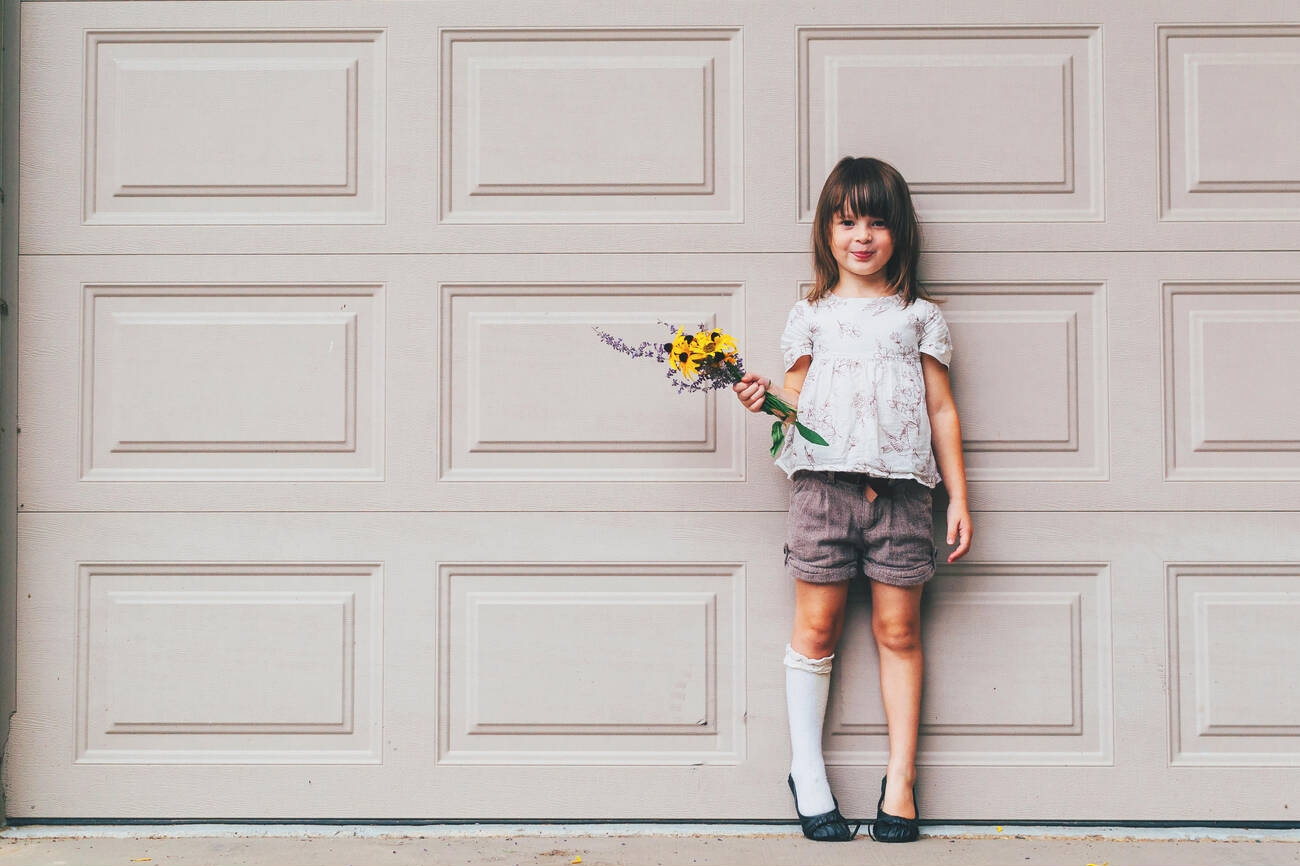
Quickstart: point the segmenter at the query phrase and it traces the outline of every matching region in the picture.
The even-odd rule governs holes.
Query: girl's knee
[[[801,617],[795,624],[791,644],[797,651],[810,658],[824,658],[834,653],[840,635],[841,623],[836,617]]]
[[[879,647],[898,653],[912,652],[921,649],[920,618],[908,617],[875,617],[872,624],[874,636]]]

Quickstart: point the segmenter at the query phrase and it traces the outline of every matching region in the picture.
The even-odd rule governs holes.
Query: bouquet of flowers
[[[699,392],[727,388],[740,381],[745,372],[734,337],[718,329],[702,329],[695,333],[687,333],[683,328],[666,325],[674,335],[669,343],[643,342],[634,346],[599,328],[594,329],[601,340],[615,350],[635,358],[651,358],[660,363],[668,362],[667,377],[680,393]],[[824,438],[798,421],[796,410],[769,391],[765,394],[762,411],[779,419],[772,424],[770,453],[776,457],[785,438],[785,428],[791,424],[803,438],[817,445],[828,445]]]

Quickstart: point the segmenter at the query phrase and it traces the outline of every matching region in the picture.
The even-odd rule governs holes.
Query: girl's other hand
[[[972,540],[972,529],[970,513],[967,507],[963,502],[954,501],[949,503],[947,514],[947,545],[958,545],[948,556],[947,562],[951,564],[966,554],[970,548]]]
[[[764,398],[771,385],[771,380],[752,373],[745,373],[740,381],[733,385],[733,389],[736,393],[740,401],[749,411],[757,413],[762,411]]]

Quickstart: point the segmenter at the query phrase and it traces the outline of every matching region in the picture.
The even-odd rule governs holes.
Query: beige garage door
[[[766,456],[766,428],[729,398],[678,397],[657,370],[610,353],[590,333],[599,324],[634,339],[658,335],[658,322],[715,322],[735,331],[753,369],[778,370],[777,333],[806,280],[810,207],[828,167],[843,153],[881,155],[911,179],[925,224],[924,274],[951,324],[978,537],[974,552],[928,591],[920,801],[928,817],[952,820],[1295,820],[1300,777],[1300,407],[1294,373],[1300,366],[1300,32],[1293,0],[1061,3],[818,2],[535,4],[488,2],[26,2],[21,7],[17,556],[17,710],[4,764],[11,818],[790,818],[782,664],[793,598],[780,558],[788,484]],[[826,739],[836,792],[850,815],[870,815],[886,745],[864,598],[857,598],[842,651]]]

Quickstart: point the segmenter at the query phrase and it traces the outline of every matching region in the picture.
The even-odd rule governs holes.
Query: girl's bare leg
[[[791,641],[792,649],[809,658],[823,658],[833,654],[843,628],[845,609],[849,587],[849,581],[827,584],[820,584],[796,580],[794,620]]]
[[[889,758],[886,772],[887,782],[883,811],[904,818],[917,817],[912,787],[916,777],[915,762],[918,737],[923,670],[920,624],[920,603],[924,587],[898,587],[872,580],[872,625],[880,660],[880,686],[888,726]]]

